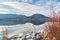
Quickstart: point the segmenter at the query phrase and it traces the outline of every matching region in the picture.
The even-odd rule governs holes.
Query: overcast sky
[[[29,16],[34,14],[38,13],[48,16],[51,14],[51,10],[50,12],[51,8],[50,6],[51,4],[51,0],[0,0],[0,14],[20,14]],[[60,0],[52,0],[53,2],[55,11],[58,12],[60,9]]]

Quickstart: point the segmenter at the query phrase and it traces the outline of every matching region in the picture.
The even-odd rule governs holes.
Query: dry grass
[[[43,38],[43,40],[60,40],[60,11],[57,13],[52,15],[54,16],[51,18],[53,18],[50,22],[49,24],[48,22],[48,27],[51,29],[49,31],[51,32],[48,32],[46,37]],[[47,32],[47,31],[46,30],[46,32]]]

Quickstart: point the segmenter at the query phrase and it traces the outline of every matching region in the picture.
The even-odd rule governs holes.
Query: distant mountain
[[[1,19],[8,18],[12,18],[19,17],[21,15],[11,14],[0,14],[0,19],[3,18]]]
[[[45,16],[41,14],[35,14],[31,16],[27,17],[29,16],[22,15],[10,14],[0,14],[0,25],[15,25],[20,24],[31,23],[35,25],[39,25],[44,23],[50,20],[50,18]]]
[[[35,25],[39,25],[44,23],[45,22],[49,21],[50,19],[50,18],[45,16],[41,14],[35,14],[29,17],[30,22],[29,20],[29,22]]]

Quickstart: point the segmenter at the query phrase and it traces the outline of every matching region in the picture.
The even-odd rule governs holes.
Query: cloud
[[[60,2],[58,2],[55,0],[51,3],[52,2],[49,2],[45,5],[50,8],[47,9],[50,9],[51,12],[51,6],[53,3],[53,8],[56,13],[59,11],[60,11]],[[50,12],[50,14],[51,14],[51,13]]]
[[[2,2],[2,4],[7,5],[15,9],[15,10],[12,9],[11,11],[9,8],[10,12],[14,13],[21,14],[29,16],[33,14],[31,13],[35,14],[36,13],[40,13],[44,15],[49,16],[51,13],[50,14],[51,10],[50,12],[51,7],[50,9],[51,1],[44,0],[46,1],[42,0],[43,1],[40,0],[36,2],[37,3],[33,5],[28,3],[22,2]],[[56,5],[58,3],[54,1],[53,1]],[[28,0],[28,1],[29,1],[30,0]],[[31,2],[32,2],[32,1],[31,0]]]
[[[51,15],[52,14],[51,7],[52,3],[53,4],[53,8],[56,13],[59,11],[60,11],[60,1],[58,0],[44,0],[46,1],[42,0],[42,1],[35,2],[37,3],[34,5],[41,6],[44,8],[46,8],[44,9],[49,11],[48,14]],[[51,1],[52,1],[52,2],[51,3]],[[58,1],[59,1],[59,2],[58,3]]]
[[[26,3],[20,2],[1,2],[0,4],[8,5],[9,6],[17,10],[10,10],[10,13],[12,11],[13,12],[17,12],[15,13],[20,14],[21,13],[23,15],[27,15],[28,16],[38,13],[45,15],[47,15],[45,14],[49,12],[42,7],[43,6],[38,6]]]
[[[54,8],[56,13],[60,11],[60,2],[56,3],[55,2],[55,7]]]

